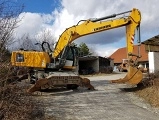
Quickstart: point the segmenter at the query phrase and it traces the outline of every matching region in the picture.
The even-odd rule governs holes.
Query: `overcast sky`
[[[19,23],[19,27],[15,31],[17,38],[27,33],[34,37],[42,33],[40,31],[50,30],[52,34],[56,37],[56,40],[58,40],[59,35],[67,28],[73,25],[77,24],[78,21],[85,19],[103,17],[109,15],[126,11],[131,10],[134,8],[140,9],[142,17],[141,26],[141,41],[145,41],[147,39],[159,34],[159,17],[158,13],[159,9],[158,4],[159,6],[159,0],[13,0],[20,3],[24,3],[25,8],[23,13],[18,16],[23,20]],[[102,32],[98,34],[94,34],[89,36],[80,38],[75,42],[79,43],[84,42],[100,56],[109,56],[116,50],[122,47],[126,47],[125,32],[125,27],[123,28],[115,29],[108,31]]]

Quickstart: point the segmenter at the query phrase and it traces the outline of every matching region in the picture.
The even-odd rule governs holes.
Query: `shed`
[[[79,57],[79,74],[89,74],[102,72],[103,74],[104,72],[107,73],[110,71],[112,72],[113,66],[114,66],[113,61],[113,59],[101,57],[99,56],[82,56],[84,57]]]

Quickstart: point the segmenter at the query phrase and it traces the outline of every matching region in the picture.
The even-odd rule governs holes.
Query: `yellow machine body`
[[[126,29],[126,43],[127,53],[131,53],[133,54],[134,43],[135,31],[139,28],[141,20],[141,14],[139,10],[135,8],[131,10],[121,13],[111,15],[100,18],[95,19],[81,20],[75,25],[66,29],[60,36],[54,50],[49,53],[44,51],[43,52],[37,51],[14,51],[13,50],[11,59],[12,65],[17,66],[21,66],[35,68],[35,69],[39,68],[43,68],[48,71],[53,72],[58,72],[62,70],[62,72],[57,75],[57,76],[61,76],[61,73],[63,72],[67,73],[69,68],[71,72],[73,70],[77,67],[76,61],[77,63],[76,55],[72,54],[72,57],[68,57],[70,51],[73,53],[73,46],[71,49],[72,42],[78,38],[87,35],[109,30],[114,29],[121,27],[125,27]],[[128,74],[123,79],[113,80],[115,81],[112,80],[113,83],[121,83],[138,84],[142,79],[142,71],[138,70],[136,66],[131,66],[133,65],[129,64]],[[70,84],[67,75],[63,74],[65,75],[63,75],[65,79],[64,84]],[[132,60],[132,56],[128,55],[127,54],[127,58],[130,62]],[[57,79],[63,81],[63,77],[61,77]],[[41,86],[45,85],[40,82],[40,86]],[[76,84],[76,82],[72,82],[72,84]],[[67,72],[63,70],[67,69]],[[117,18],[116,17],[116,16],[121,16]],[[35,82],[38,83],[38,81]]]
[[[47,63],[50,63],[50,58],[46,52],[42,52],[30,51],[26,51],[22,50],[20,51],[16,51],[12,52],[11,62],[13,66],[29,67],[44,68],[46,68]]]

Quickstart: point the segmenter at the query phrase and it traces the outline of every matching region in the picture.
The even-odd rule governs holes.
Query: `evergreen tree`
[[[84,56],[91,55],[91,54],[88,47],[85,43],[82,42],[79,46],[78,48],[79,52],[80,57],[81,56]]]

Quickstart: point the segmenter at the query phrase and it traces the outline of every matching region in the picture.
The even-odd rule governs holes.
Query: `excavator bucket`
[[[138,69],[135,67],[129,66],[127,75],[123,78],[122,78],[115,80],[111,80],[111,83],[126,83],[132,85],[136,85],[141,82],[143,77],[143,73]]]

